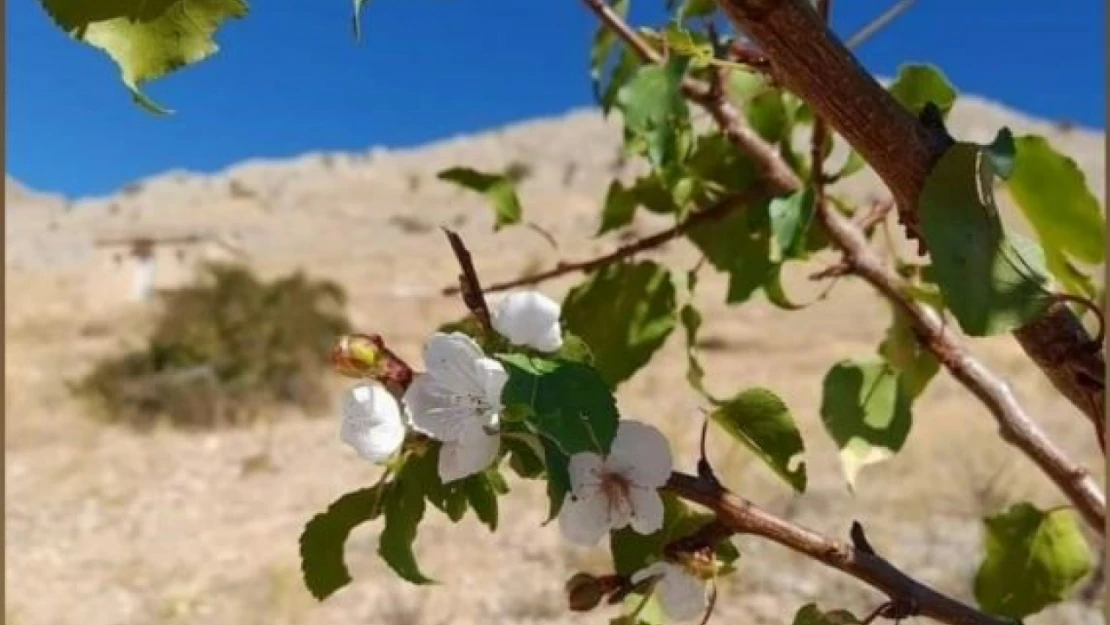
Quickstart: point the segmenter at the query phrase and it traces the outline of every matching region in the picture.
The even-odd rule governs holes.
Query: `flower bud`
[[[408,387],[413,375],[410,367],[388,349],[379,335],[352,334],[341,337],[332,349],[331,360],[334,369],[343,376],[362,379],[371,379],[381,383],[392,390],[403,392]]]
[[[568,599],[569,608],[573,611],[583,612],[591,610],[599,604],[605,593],[601,580],[591,574],[579,572],[566,581],[565,588]]]

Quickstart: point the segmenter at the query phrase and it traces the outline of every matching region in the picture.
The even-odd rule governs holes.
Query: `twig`
[[[916,222],[916,202],[932,167],[947,143],[902,107],[834,36],[806,0],[718,0],[721,7],[737,29],[748,34],[770,61],[783,84],[808,103],[813,111],[842,136],[868,162],[893,193],[902,222],[912,227]],[[1056,388],[1094,422],[1104,419],[1105,389],[1101,383],[1106,369],[1102,354],[1084,349],[1092,340],[1074,313],[1064,305],[1057,305],[1036,321],[1014,331],[1015,337],[1032,360],[1041,368]],[[784,191],[798,189],[797,183],[777,186]],[[765,157],[762,152],[749,152],[759,160]],[[770,182],[780,182],[779,178],[766,178]]]
[[[919,614],[951,625],[1014,625],[1012,622],[982,613],[915,580],[882,557],[834,540],[780,518],[760,508],[750,501],[684,473],[674,472],[665,488],[680,497],[703,506],[715,513],[718,525],[734,534],[752,534],[772,541],[850,575],[885,593],[895,603],[914,606]]]
[[[451,230],[443,228],[453,251],[460,265],[462,272],[459,277],[459,289],[456,293],[461,292],[463,301],[467,307],[475,316],[487,332],[492,332],[491,316],[475,269],[469,252],[459,236]]]
[[[552,269],[529,276],[494,284],[484,289],[485,293],[498,292],[537,284],[572,273],[579,272],[587,273],[620,261],[645,251],[655,248],[683,235],[697,225],[722,217],[738,206],[742,205],[751,197],[747,195],[729,195],[704,209],[694,212],[681,223],[623,246],[608,254],[587,260],[574,262],[560,262]],[[455,295],[460,293],[460,287],[447,287],[441,292],[445,295]]]
[[[900,16],[914,4],[915,0],[900,0],[870,22],[847,39],[845,45],[848,49],[853,49],[857,48]]]

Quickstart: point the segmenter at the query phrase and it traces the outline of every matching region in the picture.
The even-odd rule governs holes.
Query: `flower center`
[[[611,472],[603,472],[600,476],[600,481],[599,488],[609,503],[611,508],[618,507],[623,503],[628,502],[631,488],[631,482],[622,474]]]
[[[451,396],[451,401],[454,405],[469,409],[475,418],[482,419],[492,411],[492,406],[483,397],[473,394],[456,394]]]

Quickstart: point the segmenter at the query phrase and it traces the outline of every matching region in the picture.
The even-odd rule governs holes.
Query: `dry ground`
[[[64,389],[98,357],[138,342],[150,311],[111,301],[90,261],[90,229],[131,223],[206,225],[237,233],[259,270],[268,274],[299,267],[340,280],[351,291],[353,320],[364,330],[382,332],[403,356],[418,363],[421,341],[438,323],[463,312],[458,301],[436,295],[454,274],[453,261],[435,225],[452,223],[465,236],[487,281],[611,248],[616,242],[589,239],[619,135],[590,112],[574,114],[406,152],[308,156],[294,161],[244,164],[214,177],[172,174],[139,183],[114,197],[70,203],[21,190],[9,179],[6,348],[7,624],[14,625],[100,625],[194,623],[206,625],[528,623],[604,623],[605,615],[570,616],[562,609],[561,582],[576,569],[602,570],[604,553],[565,547],[554,527],[541,527],[541,492],[523,483],[502,503],[502,530],[493,536],[471,520],[453,527],[433,512],[417,541],[420,561],[442,586],[417,589],[396,581],[374,557],[374,528],[358,529],[347,551],[356,582],[320,606],[306,594],[298,580],[297,539],[302,523],[336,496],[369,483],[377,474],[337,441],[337,416],[278,418],[275,426],[190,436],[164,429],[147,435],[93,424]],[[875,546],[912,574],[966,599],[982,541],[977,518],[1023,498],[1048,506],[1061,500],[1026,460],[999,442],[989,414],[943,374],[919,401],[909,442],[898,458],[863,472],[858,493],[846,491],[832,446],[817,419],[822,375],[836,360],[874,352],[890,314],[865,286],[845,280],[829,300],[786,316],[760,301],[731,310],[723,306],[723,281],[710,278],[701,288],[708,383],[719,395],[762,384],[787,398],[806,436],[810,492],[797,498],[746,454],[717,439],[710,451],[728,485],[768,508],[828,534],[845,537],[853,518],[864,523]],[[863,585],[772,545],[743,539],[741,570],[723,590],[719,616],[724,623],[785,623],[803,602],[867,611],[882,599]],[[659,424],[670,433],[681,468],[692,469],[699,404],[682,382],[685,364],[681,338],[676,332],[653,363],[619,392],[622,413]],[[974,343],[981,356],[1010,380],[1032,412],[1059,443],[1091,467],[1102,466],[1085,421],[1055,394],[1008,337]],[[516,159],[533,165],[533,175],[522,189],[527,216],[558,238],[558,252],[533,231],[521,227],[493,237],[489,212],[480,201],[434,180],[434,171],[463,161],[479,168],[502,166]],[[952,126],[961,137],[986,140],[1000,124],[1052,135],[1055,144],[1077,158],[1101,198],[1104,189],[1101,133],[1057,129],[970,98],[957,106]],[[1073,601],[1029,620],[1030,625],[1097,623],[1098,609]],[[694,259],[685,243],[674,243],[663,255],[686,266]],[[792,295],[807,300],[816,287],[795,276]],[[866,178],[848,190],[859,198],[879,189]],[[543,287],[557,298],[575,278]],[[644,234],[659,222],[641,218],[633,228]]]

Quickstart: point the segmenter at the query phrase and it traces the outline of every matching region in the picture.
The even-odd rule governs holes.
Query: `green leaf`
[[[594,88],[595,94],[599,99],[603,91],[602,87],[604,67],[610,57],[614,45],[617,41],[616,34],[602,23],[596,30],[590,52],[590,73]],[[611,10],[622,19],[626,19],[629,5],[628,0],[616,0],[609,5]]]
[[[857,625],[861,622],[852,614],[845,610],[835,610],[823,612],[818,608],[816,604],[811,603],[804,606],[797,611],[793,620],[793,625]]]
[[[58,27],[75,39],[105,52],[119,67],[122,80],[140,106],[155,114],[167,114],[171,112],[156,104],[139,90],[143,84],[205,59],[219,49],[212,37],[225,20],[242,18],[248,14],[248,5],[242,0],[153,0],[145,2],[126,2],[119,0],[104,2],[85,2],[78,0],[41,0],[44,8]]]
[[[456,167],[440,172],[437,177],[441,180],[452,182],[470,190],[483,194],[492,203],[496,217],[494,230],[497,231],[504,227],[520,223],[522,215],[522,208],[513,182],[508,176],[483,173],[469,168],[461,167]]]
[[[783,263],[773,265],[763,285],[763,289],[768,301],[778,308],[783,310],[794,311],[803,309],[814,303],[804,304],[798,304],[794,302],[786,295],[785,290],[782,284],[782,271]]]
[[[746,107],[748,122],[764,140],[770,143],[777,143],[783,139],[791,129],[790,119],[783,98],[782,91],[778,89],[769,89],[761,92],[751,98]]]
[[[669,23],[664,29],[662,33],[663,38],[670,53],[689,57],[691,67],[697,68],[706,67],[714,60],[714,53],[712,45],[704,35],[696,34],[675,23]]]
[[[329,505],[326,511],[315,515],[306,525],[300,537],[300,551],[302,574],[306,586],[316,599],[323,600],[347,584],[352,580],[344,561],[344,548],[349,534],[355,527],[378,517],[382,511],[382,503],[391,484],[383,482],[373,487],[347,493]]]
[[[750,388],[725,401],[717,403],[717,407],[710,415],[711,419],[734,438],[749,448],[796,491],[800,493],[805,492],[807,480],[806,467],[803,457],[804,442],[788,408],[782,400],[770,390],[762,388]]]
[[[405,464],[405,474],[410,481],[422,485],[422,495],[452,521],[456,523],[464,516],[468,508],[467,497],[463,486],[465,479],[447,484],[443,483],[438,472],[438,459],[443,445],[434,442],[422,455],[409,458]]]
[[[975,577],[974,592],[980,607],[989,613],[1005,618],[1022,619],[1066,598],[1075,585],[1086,576],[1092,567],[1091,554],[1070,510],[1061,508],[1045,512],[1028,503],[1021,503],[1000,514],[985,519],[985,538],[986,556]]]
[[[393,489],[385,503],[385,526],[380,535],[378,553],[385,563],[403,579],[411,583],[420,585],[436,583],[421,572],[412,549],[417,533],[418,526],[423,517],[425,510],[424,486],[421,482],[419,472],[409,470],[407,463],[399,475]]]
[[[889,459],[903,447],[911,426],[910,399],[894,370],[884,362],[860,361],[841,361],[832,367],[824,379],[822,402],[820,412],[825,428],[839,448],[842,467],[849,487],[853,489],[859,472],[863,467]]]
[[[609,187],[602,213],[601,225],[597,233],[598,236],[627,225],[633,221],[637,204],[637,199],[633,189],[626,189],[619,180],[613,180]]]
[[[674,329],[676,312],[676,293],[670,274],[665,268],[651,261],[611,265],[594,273],[588,280],[572,289],[565,298],[562,309],[566,329],[584,340],[592,349],[597,370],[606,382],[614,389],[647,363]]]
[[[811,186],[806,187],[786,197],[775,198],[769,203],[768,211],[776,245],[771,258],[777,261],[787,258],[804,258],[807,254],[806,245],[808,232],[814,216],[814,193]]]
[[[602,81],[596,86],[597,96],[604,115],[608,115],[616,103],[618,95],[623,88],[632,78],[642,63],[637,54],[626,46],[621,49],[616,65],[609,76],[607,83]]]
[[[938,371],[940,366],[935,356],[917,340],[911,324],[900,310],[892,308],[893,320],[879,348],[879,354],[898,372],[900,381],[911,402],[921,394]]]
[[[574,361],[593,366],[594,360],[592,351],[587,343],[579,337],[573,334],[564,331],[563,344],[561,348],[556,352],[555,356],[560,359]]]
[[[462,489],[470,506],[474,511],[479,520],[487,526],[491,531],[496,531],[498,523],[497,480],[501,479],[499,475],[491,479],[490,474],[496,475],[496,471],[488,471],[470,476],[462,481]]]
[[[705,396],[706,392],[704,386],[704,371],[697,357],[697,334],[702,323],[701,313],[693,306],[686,303],[679,312],[679,317],[685,331],[687,362],[687,371],[686,378],[691,387]]]
[[[665,65],[654,64],[641,66],[617,94],[617,106],[622,111],[626,128],[634,135],[646,139],[649,159],[656,169],[665,170],[679,159],[679,131],[687,124],[689,113],[685,98],[681,92],[681,80],[685,73],[688,58],[673,55]]]
[[[923,64],[905,64],[900,67],[896,80],[888,89],[893,97],[916,117],[920,114],[927,102],[933,102],[945,118],[951,109],[957,97],[956,91],[942,71],[933,65]]]
[[[545,470],[544,457],[544,451],[540,442],[534,435],[528,434],[516,433],[509,435],[502,433],[502,445],[508,450],[509,466],[519,476],[526,479],[535,479],[541,477]]]
[[[965,333],[971,336],[988,336],[1008,331],[1041,316],[1049,303],[1044,254],[1035,244],[1016,235],[1005,236],[993,197],[993,176],[989,158],[983,158],[981,148],[973,144],[961,143],[953,146],[943,155],[928,177],[920,198],[919,212],[923,235],[928,246],[936,279],[947,307],[954,315]]]
[[[684,20],[701,17],[707,17],[713,15],[717,8],[717,4],[715,0],[685,0],[682,5],[679,11],[679,19]]]
[[[543,359],[523,354],[502,354],[497,357],[505,365],[509,378],[502,392],[502,403],[507,406],[520,405],[528,408],[527,424],[540,436],[548,478],[548,492],[551,500],[550,519],[556,515],[570,486],[567,465],[570,455],[585,451],[606,454],[616,433],[619,416],[614,399],[607,384],[592,367],[578,362]]]
[[[686,168],[701,181],[718,185],[723,188],[739,192],[751,188],[759,178],[758,171],[749,155],[734,147],[726,136],[719,132],[697,137],[692,151],[685,164]]]
[[[1105,225],[1102,207],[1088,186],[1084,175],[1074,160],[1054,150],[1044,137],[1033,135],[1019,137],[1016,141],[1016,160],[1012,174],[1007,182],[1007,190],[1036,231],[1047,253],[1058,252],[1085,263],[1096,264],[1104,260],[1103,236]]]
[[[771,260],[771,232],[767,204],[751,204],[732,211],[723,218],[700,224],[687,231],[687,236],[704,255],[709,263],[717,269],[730,274],[726,302],[732,304],[746,301],[775,275],[776,265]]]

